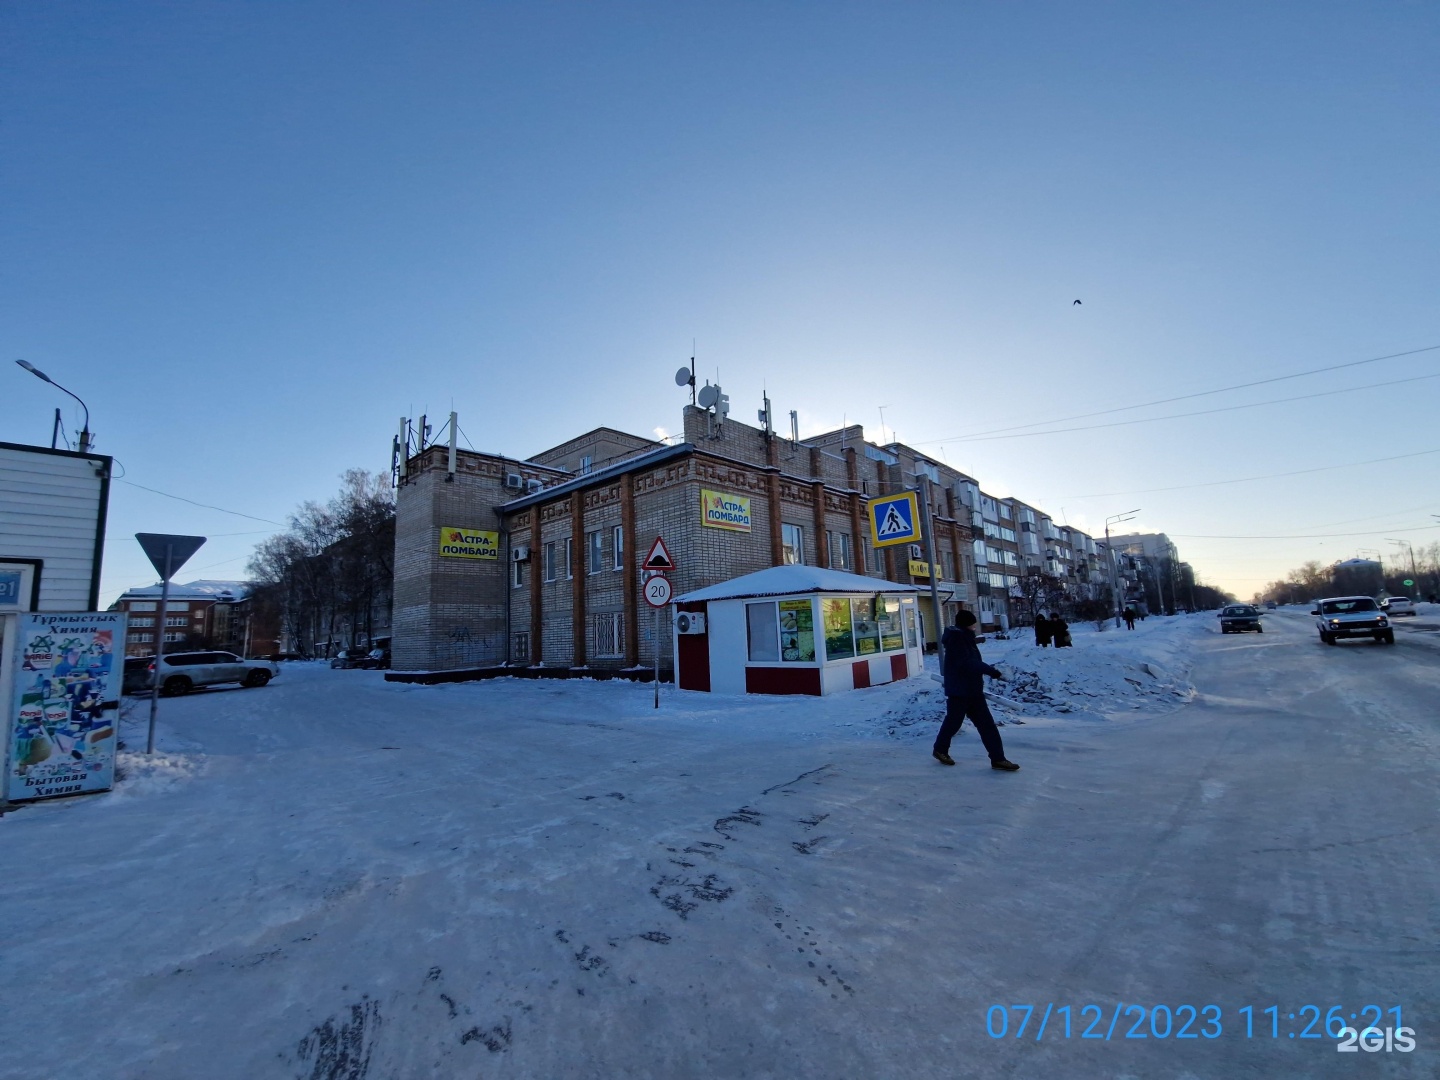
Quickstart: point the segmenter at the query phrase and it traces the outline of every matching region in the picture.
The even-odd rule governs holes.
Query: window
[[[1008,503],[1001,502],[998,505],[1000,519],[1010,520],[1012,517],[1011,508]]]
[[[885,559],[884,548],[875,547],[871,549],[872,551],[874,572],[883,575],[887,573]]]
[[[882,650],[886,652],[898,651],[904,648],[903,632],[901,620],[901,605],[898,598],[883,597],[875,601],[878,627],[881,637]]]
[[[613,526],[612,537],[613,569],[619,571],[624,570],[624,531],[623,526]]]
[[[775,602],[747,603],[746,610],[748,649],[748,660],[758,662],[773,662],[779,660],[778,624],[777,608]]]
[[[187,640],[188,635],[184,633],[167,631],[164,635],[164,641],[167,643],[173,643]]]
[[[844,659],[855,655],[855,645],[850,601],[843,598],[826,598],[821,601],[825,646],[825,655],[827,660]]]
[[[852,571],[853,567],[851,551],[851,538],[849,533],[834,531],[827,531],[827,542],[830,568],[845,571]]]
[[[189,621],[185,615],[175,616],[167,615],[165,621],[166,627],[183,627],[188,626]]]
[[[586,455],[581,457],[580,462],[580,473],[583,475],[590,473],[593,466],[593,455]]]
[[[803,529],[799,525],[782,524],[782,561],[786,564],[804,564],[803,535]]]
[[[573,537],[567,537],[564,542],[564,563],[565,577],[568,579],[573,578],[574,574],[573,559],[574,554],[573,549]]]
[[[512,654],[512,662],[528,663],[530,659],[530,636],[527,631],[513,633]]]
[[[557,576],[556,543],[552,541],[544,544],[544,581],[549,582],[555,581]]]
[[[129,607],[130,612],[141,611],[149,612],[158,610],[155,602],[147,601],[131,601]]]
[[[999,532],[1001,538],[1012,543],[1016,542],[1016,534],[1014,530],[1006,527],[1000,527]]]
[[[942,572],[945,579],[951,581],[957,581],[955,556],[953,552],[947,550],[941,552],[942,568]]]
[[[1011,566],[1018,566],[1018,561],[1015,553],[1007,550],[1003,553],[1005,564]]]
[[[586,538],[588,554],[587,560],[587,570],[589,574],[599,573],[603,568],[603,535],[601,531],[597,530],[586,534]]]
[[[155,624],[155,616],[143,616],[141,617],[131,617],[128,621],[128,625],[132,627],[153,627]]]
[[[611,613],[596,613],[593,617],[593,653],[598,658],[615,658],[624,656],[624,616],[622,611]]]
[[[523,587],[523,572],[524,562],[512,559],[511,568],[512,585],[516,588]]]
[[[871,599],[850,599],[855,647],[855,655],[866,655],[878,653],[880,649],[878,626],[875,617],[875,601]]]
[[[154,639],[154,633],[146,632],[128,635],[130,640],[136,643],[152,643]]]

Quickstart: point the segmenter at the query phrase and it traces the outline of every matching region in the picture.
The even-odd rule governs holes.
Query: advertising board
[[[735,494],[701,489],[702,526],[749,533],[752,528],[751,497]]]
[[[446,526],[440,528],[439,554],[443,557],[495,561],[499,559],[499,533],[495,531],[488,531]]]
[[[113,785],[127,614],[120,612],[84,612],[80,613],[27,613],[16,617],[14,638],[6,643],[12,679],[5,720],[8,745],[5,764],[5,793],[12,802],[106,790]]]

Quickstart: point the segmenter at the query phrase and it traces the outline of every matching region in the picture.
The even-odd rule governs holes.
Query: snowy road
[[[898,729],[875,717],[913,712],[918,681],[829,700],[721,699],[669,691],[658,714],[637,685],[496,682],[428,688],[386,684],[374,673],[295,665],[267,689],[209,692],[163,702],[162,758],[110,795],[25,808],[0,818],[0,927],[5,945],[0,1076],[396,1078],[400,1077],[1422,1077],[1440,1074],[1439,868],[1440,634],[1407,629],[1390,649],[1364,642],[1324,648],[1299,610],[1269,614],[1266,635],[1219,636],[1210,617],[1149,621],[1133,634],[1077,635],[1077,649],[1042,661],[1080,666],[1147,635],[1193,657],[1194,701],[1108,721],[1037,715],[1002,729],[1018,775],[988,771],[972,731],[957,740],[953,770],[929,759],[930,724]],[[1337,1053],[1335,1040],[1302,1038],[1309,1005],[1357,1012],[1400,1007],[1419,1044],[1415,1052]],[[1023,669],[1034,647],[1009,641],[986,648],[1004,666]]]

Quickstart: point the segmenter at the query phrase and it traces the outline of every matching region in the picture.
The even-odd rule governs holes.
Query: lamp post
[[[1107,559],[1109,564],[1112,593],[1116,606],[1115,616],[1116,620],[1115,625],[1118,630],[1121,622],[1121,598],[1117,584],[1115,556],[1110,538],[1110,524],[1129,520],[1141,511],[1137,509],[1108,517],[1105,521],[1105,530],[1107,554]]]
[[[26,360],[20,359],[15,362],[23,368],[40,379],[54,386],[73,398],[79,403],[84,411],[84,421],[80,439],[79,448],[81,453],[89,453],[91,437],[89,429],[89,422],[88,407],[80,397],[58,383]]]
[[[1411,567],[1411,579],[1418,583],[1419,577],[1413,550],[1413,545],[1407,540],[1403,540],[1392,538],[1384,538],[1390,542],[1395,543],[1397,547],[1402,545],[1408,550]]]

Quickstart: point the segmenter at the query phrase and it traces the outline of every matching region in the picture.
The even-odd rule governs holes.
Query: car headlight
[[[1380,626],[1384,626],[1388,625],[1387,617],[1383,616],[1384,615],[1380,616],[1378,621]]]
[[[1333,627],[1339,627],[1341,624],[1339,619],[1332,618],[1330,621],[1330,625]]]

